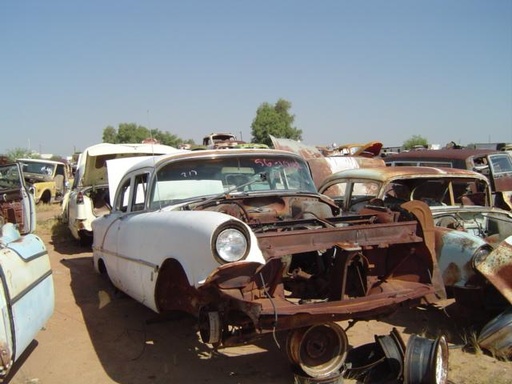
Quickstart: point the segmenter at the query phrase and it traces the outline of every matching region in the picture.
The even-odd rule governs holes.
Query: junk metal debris
[[[508,360],[512,360],[512,306],[493,319],[482,328],[478,338],[478,343],[480,347],[492,353],[497,358]]]
[[[416,335],[411,335],[406,346],[397,330],[393,328],[389,335],[375,335],[375,342],[349,350],[343,375],[345,378],[355,379],[362,383],[394,383],[417,384],[443,384],[448,382],[448,373],[449,351],[445,336],[440,336],[433,340]]]

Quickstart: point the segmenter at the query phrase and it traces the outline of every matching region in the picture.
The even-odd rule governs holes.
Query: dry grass
[[[35,233],[39,235],[49,235],[53,238],[61,239],[64,241],[72,240],[72,237],[66,224],[61,221],[61,210],[59,205],[51,204],[40,204],[36,206],[36,220],[37,224]]]
[[[466,333],[462,335],[461,336],[461,337],[464,342],[464,348],[463,346],[464,351],[473,353],[474,354],[478,356],[483,355],[483,351],[478,343],[478,335],[476,331],[471,331],[473,332]]]

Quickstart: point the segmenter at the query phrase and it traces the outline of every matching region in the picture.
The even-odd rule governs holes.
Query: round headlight
[[[228,228],[221,231],[218,235],[215,242],[215,247],[217,254],[223,262],[232,262],[241,260],[246,254],[248,248],[248,244],[246,236],[242,232],[237,229],[233,228]]]
[[[473,254],[472,263],[474,268],[478,265],[485,261],[485,260],[490,253],[491,253],[492,249],[489,247],[483,246],[485,247],[481,247]]]

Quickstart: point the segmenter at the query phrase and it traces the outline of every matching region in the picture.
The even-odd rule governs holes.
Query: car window
[[[402,203],[410,200],[411,190],[409,186],[404,183],[397,181],[393,181],[384,187],[383,200],[388,203]]]
[[[19,189],[22,187],[21,181],[21,177],[18,171],[18,167],[15,165],[7,165],[5,166],[0,166],[0,187],[2,190]]]
[[[341,208],[343,208],[343,205],[346,192],[347,184],[349,184],[345,181],[343,181],[331,185],[326,188],[322,193],[327,196],[334,200],[337,205]]]
[[[136,211],[143,210],[145,206],[146,197],[147,183],[148,175],[147,173],[138,175],[134,178],[134,188],[133,186],[134,195],[132,201],[131,212]]]
[[[120,185],[117,191],[116,201],[115,206],[115,210],[118,211],[127,212],[128,208],[129,201],[130,189],[131,179],[129,178],[120,184]]]
[[[349,209],[351,211],[357,212],[366,205],[367,205],[370,200],[377,197],[381,188],[382,183],[374,181],[359,181],[351,183],[348,192],[350,196]]]
[[[126,179],[118,187],[115,205],[115,210],[125,212],[131,212],[143,210],[145,208],[147,185],[147,181],[149,177],[149,173],[145,173],[136,175]],[[129,206],[131,210],[127,210]],[[133,185],[131,184],[133,179]],[[132,194],[132,189],[133,191],[133,197]]]
[[[434,161],[422,161],[417,165],[421,166],[432,167],[439,167],[452,168],[453,166],[454,165],[450,162]]]
[[[398,166],[418,166],[437,167],[453,168],[453,163],[449,161],[437,161],[431,160],[433,161],[425,160],[408,160],[410,161],[402,160],[398,160],[396,161],[390,161],[386,162],[387,165]]]
[[[293,157],[260,155],[250,156],[233,156],[208,159],[192,159],[170,162],[158,170],[151,192],[151,206],[156,207],[167,204],[172,204],[185,200],[227,193],[258,193],[275,190],[295,192],[302,191],[317,193],[306,163]]]
[[[495,156],[490,156],[490,157],[492,168],[493,173],[495,176],[501,174],[512,173],[512,159],[510,156],[506,155],[497,155]]]
[[[44,162],[23,162],[23,172],[38,174],[47,176],[51,176],[53,173],[56,164],[52,164]]]
[[[416,186],[412,192],[411,197],[415,200],[420,200],[425,202],[430,206],[450,205],[450,193],[449,184],[450,184],[448,180],[428,180]]]

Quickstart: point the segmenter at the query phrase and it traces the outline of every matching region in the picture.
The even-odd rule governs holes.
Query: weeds
[[[478,342],[478,335],[476,331],[470,331],[469,333],[465,333],[461,335],[461,339],[462,339],[464,343],[463,350],[465,352],[470,352],[478,356],[479,356],[483,355],[483,351],[480,346]]]

